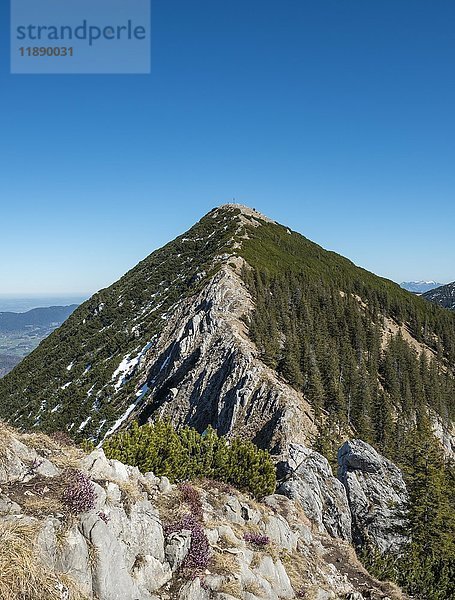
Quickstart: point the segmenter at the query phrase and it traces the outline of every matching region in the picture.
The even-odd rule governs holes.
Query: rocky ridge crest
[[[244,435],[259,445],[274,449],[278,454],[291,439],[307,444],[315,432],[311,407],[300,393],[277,376],[276,372],[264,364],[259,358],[257,349],[248,337],[245,319],[253,307],[251,298],[238,272],[244,263],[238,258],[224,265],[197,297],[184,300],[178,305],[155,346],[149,352],[142,366],[144,377],[138,384],[151,389],[144,408],[138,407],[138,420],[143,423],[153,413],[161,417],[169,417],[175,425],[188,424],[202,431],[210,424],[221,434]]]

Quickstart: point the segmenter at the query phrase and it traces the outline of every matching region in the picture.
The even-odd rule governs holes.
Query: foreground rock
[[[326,532],[332,536],[351,541],[351,516],[345,489],[340,481],[333,476],[332,470],[327,460],[319,453],[298,444],[290,444],[287,450],[287,458],[278,464],[278,476],[284,479],[278,489],[278,493],[282,494],[293,500],[300,502],[306,514],[318,527],[320,531]]]
[[[0,447],[3,469],[0,473],[0,566],[8,563],[15,573],[14,584],[4,572],[0,581],[0,597],[13,598],[10,586],[23,586],[34,576],[36,593],[27,596],[28,600],[153,600],[274,600],[304,598],[309,600],[348,599],[401,599],[400,593],[370,577],[357,560],[348,542],[328,536],[317,521],[311,521],[300,503],[279,495],[270,496],[260,504],[225,485],[211,482],[190,486],[190,501],[182,489],[150,474],[142,475],[136,469],[106,458],[100,449],[87,456],[75,449],[59,446],[44,436],[20,436],[9,430]],[[83,474],[84,494],[93,493],[93,503],[85,511],[69,513],[67,488],[70,475],[69,467]],[[202,509],[198,518],[194,503]]]
[[[352,517],[352,524],[353,540],[356,546],[371,546],[378,549],[382,553],[390,552],[399,553],[406,542],[406,538],[398,531],[404,527],[403,514],[407,500],[407,492],[401,471],[390,461],[382,456],[370,445],[360,440],[352,440],[344,444],[338,453],[339,470],[338,477],[345,487]]]

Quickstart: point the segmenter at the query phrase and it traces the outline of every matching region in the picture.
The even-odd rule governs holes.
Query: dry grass
[[[68,536],[71,529],[75,527],[77,520],[75,516],[69,513],[67,513],[64,520],[60,522],[58,529],[55,530],[55,534],[57,546],[58,549],[61,550],[66,542]]]
[[[19,436],[20,441],[29,447],[44,455],[44,456],[51,455],[60,451],[62,447],[60,443],[45,434],[41,432],[35,432],[23,434]]]
[[[140,481],[140,487],[143,492],[146,493],[149,499],[155,499],[157,495],[157,489],[155,485],[148,481]]]
[[[57,513],[66,513],[65,508],[60,499],[56,498],[46,497],[31,495],[27,495],[23,497],[21,505],[25,513],[38,516],[41,515],[49,515]]]
[[[257,583],[253,581],[250,581],[246,583],[244,588],[245,592],[248,592],[256,596],[260,596],[264,594],[264,590],[262,586]]]
[[[232,527],[232,524],[229,524],[229,528],[231,529],[233,536],[228,530],[222,532],[219,538],[219,542],[223,547],[228,548],[233,547],[237,547],[241,545],[243,537],[242,535],[237,535],[238,531],[234,530],[236,529]]]
[[[67,483],[63,476],[51,478],[38,475],[29,482],[15,482],[4,488],[9,498],[21,506],[26,514],[35,516],[50,515],[54,515],[58,513],[65,514],[67,511],[61,501],[62,495]]]
[[[290,553],[284,551],[281,555],[281,559],[292,585],[294,590],[299,590],[308,584],[310,579],[309,574],[311,567],[307,560],[301,553],[297,552]]]
[[[243,589],[238,580],[230,579],[224,582],[223,582],[219,590],[219,592],[230,595],[237,598],[241,598],[243,594]]]
[[[129,481],[116,481],[115,483],[117,484],[120,490],[123,504],[127,513],[131,510],[132,506],[142,499],[142,493],[138,487],[136,483]]]
[[[13,438],[13,431],[11,428],[1,421],[0,422],[0,464],[4,463],[8,459],[12,440]]]
[[[210,565],[210,570],[215,573],[219,575],[225,576],[230,575],[237,575],[240,573],[240,569],[239,562],[235,556],[235,555],[228,553],[223,553],[218,551],[213,554]]]
[[[69,443],[65,443],[58,439],[49,436],[40,432],[26,434],[21,434],[20,439],[23,443],[32,448],[41,455],[49,459],[54,463],[56,467],[64,469],[71,468],[75,469],[80,467],[80,461],[85,455],[81,449]]]
[[[254,551],[253,556],[250,566],[250,569],[254,569],[258,567],[259,567],[262,557],[262,556],[259,552],[255,552]]]
[[[159,494],[155,499],[155,505],[158,510],[162,524],[166,524],[175,522],[181,519],[184,515],[188,513],[188,507],[181,502],[180,495],[178,491],[171,494]]]
[[[96,569],[99,563],[99,550],[90,540],[86,539],[87,546],[88,552],[88,556],[89,566],[92,572]]]
[[[40,527],[36,524],[16,522],[2,522],[0,526],[0,599],[5,600],[62,600],[65,596],[69,600],[89,600],[66,575],[58,575],[50,571],[40,562],[39,549],[36,543],[36,538]]]

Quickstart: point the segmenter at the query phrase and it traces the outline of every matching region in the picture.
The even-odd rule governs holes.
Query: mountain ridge
[[[419,280],[421,281],[412,281],[404,282],[400,283],[400,287],[410,292],[418,294],[424,294],[424,293],[441,286],[445,285],[432,280],[428,281]]]
[[[136,414],[143,420],[152,416],[151,405],[183,422],[206,426],[211,419],[200,419],[202,405],[219,420],[220,415],[206,399],[212,389],[222,390],[225,406],[224,415],[231,415],[220,427],[225,433],[248,427],[259,411],[249,406],[247,396],[263,397],[260,378],[243,394],[241,377],[228,389],[223,386],[229,378],[229,348],[223,347],[226,370],[220,364],[211,381],[202,382],[191,374],[196,353],[174,353],[172,362],[163,366],[162,347],[168,325],[187,301],[193,319],[209,322],[214,299],[199,295],[221,275],[235,279],[235,285],[218,295],[218,303],[235,289],[242,295],[240,320],[246,321],[250,329],[251,306],[258,302],[250,280],[249,291],[242,289],[253,273],[259,270],[273,278],[285,271],[291,277],[304,275],[312,285],[322,277],[330,288],[346,293],[352,310],[351,296],[360,298],[360,318],[367,322],[362,302],[380,303],[392,319],[409,321],[409,328],[417,338],[421,322],[436,328],[426,341],[431,347],[443,335],[447,324],[454,330],[454,321],[440,309],[411,296],[392,282],[372,274],[333,252],[327,251],[299,234],[247,207],[229,204],[213,209],[191,229],[145,259],[113,285],[97,293],[72,314],[65,325],[43,342],[37,354],[33,353],[0,384],[0,411],[19,426],[69,429],[73,434],[93,437],[98,441]],[[304,442],[314,435],[314,416],[304,395],[279,372],[276,387],[280,397],[295,399],[289,402],[294,407],[300,404],[304,426],[300,434]],[[184,403],[189,403],[188,411],[182,416],[171,396],[185,377],[189,377]],[[259,434],[263,424],[249,433],[267,445],[286,444],[289,435]],[[440,358],[446,362],[455,352],[455,342],[447,335],[452,346],[444,345]],[[278,409],[270,428],[279,428],[285,421]],[[249,350],[252,359],[263,362],[266,352]],[[231,418],[234,413],[243,415],[242,427]],[[210,359],[209,353],[202,362],[201,376]],[[220,336],[220,329],[215,329],[213,345]],[[187,327],[188,323],[179,319],[180,329]],[[157,371],[158,377],[153,386],[149,385]],[[224,320],[230,311],[221,309]],[[276,370],[273,359],[267,367]],[[220,376],[223,382],[214,385]]]
[[[424,294],[423,293],[423,298],[429,301],[437,304],[441,306],[450,310],[455,310],[455,282],[443,285]]]

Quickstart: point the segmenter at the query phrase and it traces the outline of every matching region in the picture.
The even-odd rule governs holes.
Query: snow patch
[[[81,432],[87,425],[90,421],[92,417],[90,415],[86,420],[82,422],[78,429],[78,432]]]
[[[146,384],[145,384],[137,391],[136,396],[136,404],[140,404],[138,403],[142,400],[149,390],[150,389],[148,385]]]
[[[152,345],[153,339],[145,345],[140,351],[137,355],[132,358],[130,354],[125,356],[116,370],[113,374],[112,381],[116,380],[114,387],[117,392],[120,388],[131,375],[136,368],[139,364],[141,360]]]
[[[163,362],[160,368],[160,371],[158,372],[162,372],[168,365],[170,361],[170,356],[168,356]]]
[[[119,428],[127,419],[136,407],[137,403],[136,401],[135,403],[131,404],[122,416],[118,419],[117,420],[112,427],[108,430],[103,439],[97,447],[101,447],[102,443],[108,437],[117,431]]]

